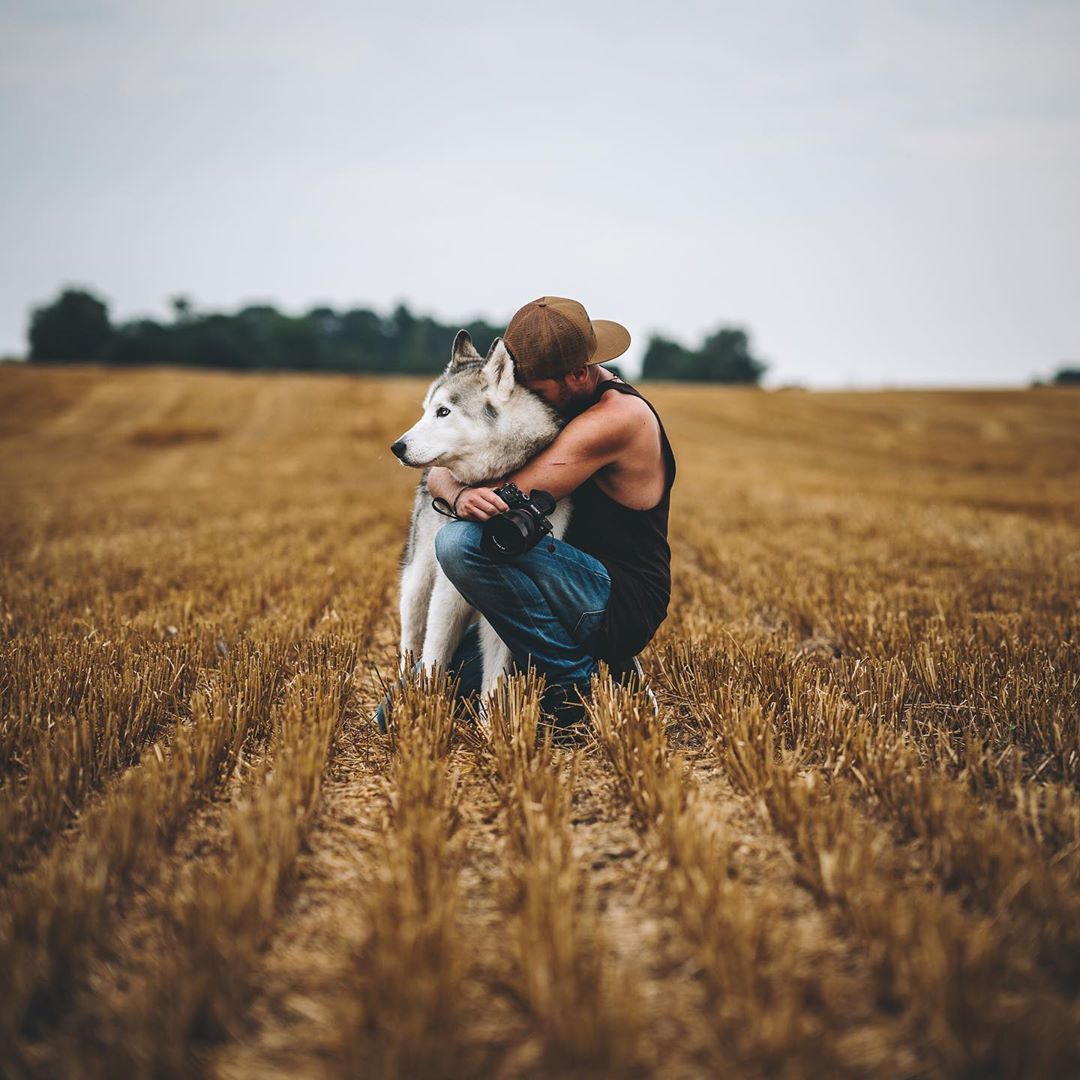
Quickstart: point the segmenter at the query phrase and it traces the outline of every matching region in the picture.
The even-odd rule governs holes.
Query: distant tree
[[[735,327],[723,327],[706,337],[699,350],[690,350],[676,342],[656,335],[650,339],[642,365],[642,378],[649,378],[744,384],[757,384],[767,366],[751,354],[749,336],[745,330]]]
[[[33,361],[89,361],[97,359],[111,338],[112,330],[106,304],[89,292],[81,289],[65,289],[53,303],[40,306],[32,310],[29,331],[30,352],[29,359]]]
[[[288,367],[303,370],[312,370],[333,366],[331,362],[330,350],[324,348],[315,323],[309,316],[291,317],[280,314],[274,324],[275,349],[276,355],[286,361]]]
[[[1080,367],[1076,368],[1070,367],[1063,367],[1056,372],[1053,378],[1053,385],[1080,385]]]
[[[380,370],[398,371],[403,373],[432,374],[442,370],[448,361],[454,337],[461,324],[445,325],[428,316],[415,316],[404,303],[399,303],[390,318],[382,321],[384,363]],[[477,347],[485,350],[498,332],[482,321],[474,321],[465,327],[470,333]]]
[[[183,364],[230,369],[256,369],[267,366],[267,353],[249,326],[239,319],[223,314],[215,314],[197,318],[188,323],[174,328],[173,332],[176,337],[178,361]]]
[[[407,334],[398,337],[399,350],[398,354],[399,368],[402,372],[422,374],[434,374],[444,368],[451,352],[454,331],[441,326],[429,317],[411,318]]]
[[[340,330],[341,320],[335,311],[330,306],[316,306],[308,312],[307,317],[311,322],[317,336],[323,341],[334,342]]]
[[[102,362],[129,366],[147,364],[176,364],[179,359],[176,336],[170,327],[148,319],[130,321],[119,326],[101,354]]]
[[[715,381],[733,383],[757,383],[766,369],[766,365],[751,355],[748,334],[742,328],[722,328],[713,334],[707,337],[698,353],[699,360],[698,365],[699,377],[706,381]]]
[[[370,372],[435,373],[447,364],[454,335],[462,324],[444,324],[430,317],[414,315],[404,303],[399,303],[388,317],[363,308],[340,312],[322,304],[299,316],[289,316],[267,303],[249,304],[233,314],[196,312],[187,296],[177,295],[169,299],[175,317],[170,323],[138,318],[111,329],[104,306],[87,294],[66,294],[50,308],[34,313],[35,332],[41,339],[39,359],[97,359],[116,364],[176,364],[252,370],[262,369]],[[79,297],[89,297],[90,304],[99,304],[107,332],[94,349],[65,346],[62,351],[45,344],[54,322],[68,326],[72,319],[57,319],[55,308],[68,315],[73,307],[77,315],[87,303]],[[499,331],[479,319],[465,324],[478,348],[485,351]]]
[[[374,312],[366,309],[353,309],[342,314],[337,336],[338,353],[344,370],[359,371],[391,370],[391,351],[383,319]]]
[[[690,361],[688,351],[677,343],[660,336],[652,336],[650,340],[642,363],[642,378],[689,378],[689,369]]]
[[[388,320],[384,323],[384,332],[389,336],[407,340],[411,332],[415,320],[405,303],[399,303]]]
[[[190,321],[193,316],[193,306],[191,300],[185,295],[179,294],[172,297],[170,302],[174,312],[174,318],[177,323],[185,323]]]

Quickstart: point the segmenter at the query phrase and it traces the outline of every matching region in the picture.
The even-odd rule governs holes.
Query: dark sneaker
[[[387,734],[392,717],[392,691],[385,694],[375,712],[371,715],[370,720],[374,723],[381,734]],[[399,673],[396,681],[399,688],[404,688],[406,684],[406,677],[404,673]],[[420,664],[418,660],[412,667],[412,674],[416,675],[420,669]]]
[[[393,695],[389,692],[383,698],[375,711],[371,714],[370,719],[376,726],[380,734],[387,735],[392,716],[392,703]],[[475,693],[463,696],[458,695],[455,700],[455,719],[470,721],[479,702],[479,693]],[[404,687],[404,676],[398,679],[399,686]]]
[[[621,663],[610,665],[612,677],[615,682],[633,692],[643,692],[654,715],[659,715],[659,704],[655,694],[646,678],[644,671],[637,655]]]
[[[384,735],[388,733],[388,727],[391,714],[391,709],[390,698],[388,694],[383,700],[372,715],[371,719],[375,724],[379,732]]]
[[[550,732],[553,745],[566,746],[579,744],[587,738],[589,721],[586,704],[590,697],[590,684],[554,684],[546,688],[541,699],[541,715],[537,733],[540,740]]]

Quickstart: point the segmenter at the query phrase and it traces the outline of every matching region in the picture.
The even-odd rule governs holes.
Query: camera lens
[[[518,538],[518,532],[510,522],[498,520],[490,528],[492,543],[501,553],[508,553],[512,551]]]
[[[490,519],[485,523],[484,536],[494,551],[502,555],[516,555],[528,549],[533,530],[532,520],[528,514],[521,511],[511,510]]]

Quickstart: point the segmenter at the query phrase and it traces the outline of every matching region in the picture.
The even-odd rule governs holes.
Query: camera
[[[527,497],[514,483],[507,483],[494,491],[508,506],[508,510],[489,519],[484,523],[480,545],[481,550],[490,557],[498,559],[509,559],[528,551],[544,536],[551,532],[553,527],[547,516],[554,510],[556,502],[549,492],[535,488]]]

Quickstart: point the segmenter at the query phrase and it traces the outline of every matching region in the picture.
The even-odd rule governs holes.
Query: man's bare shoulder
[[[606,430],[612,432],[624,429],[632,429],[636,411],[632,406],[642,403],[630,395],[609,392],[604,394],[593,404],[567,421],[564,430],[571,429],[583,432],[587,430],[596,431]]]
[[[605,423],[613,423],[631,435],[643,430],[657,430],[656,419],[651,408],[642,398],[632,394],[615,391],[603,393],[598,402],[586,411],[605,418]]]
[[[607,392],[595,403],[567,423],[556,440],[556,444],[568,445],[572,443],[588,446],[592,452],[609,455],[618,454],[632,446],[645,430],[656,430],[656,421],[647,404],[635,396],[616,392]]]

